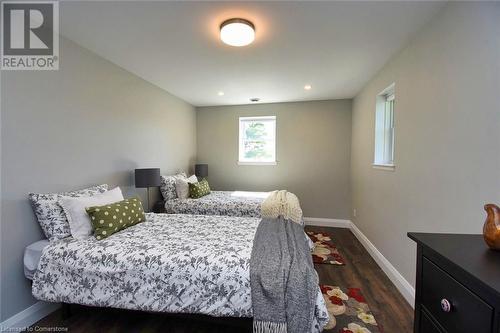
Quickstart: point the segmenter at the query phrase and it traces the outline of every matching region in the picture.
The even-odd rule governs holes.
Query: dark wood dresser
[[[482,235],[436,234],[424,233],[407,233],[409,237],[417,243],[417,262],[415,312],[414,333],[500,333],[500,252],[489,250],[483,240]]]

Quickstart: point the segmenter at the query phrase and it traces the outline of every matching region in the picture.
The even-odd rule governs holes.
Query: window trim
[[[395,83],[394,82],[377,95],[376,101],[375,120],[374,157],[372,165],[374,169],[393,171],[395,170],[395,128],[394,119],[395,89]],[[387,146],[387,134],[385,133],[387,130],[388,121],[392,124],[390,136],[391,144],[391,154],[392,160],[390,161],[386,158]],[[383,130],[383,144],[384,146],[382,152],[380,152],[380,142],[376,142],[380,139],[380,129],[377,125],[377,120],[382,121],[378,118],[383,114],[384,129]],[[388,120],[386,116],[387,109],[386,108],[386,103],[393,101],[392,108],[392,119]],[[380,154],[383,154],[382,159],[380,159]]]
[[[373,169],[383,170],[390,171],[394,171],[396,167],[394,164],[380,164],[373,163],[372,166]]]
[[[273,162],[246,162],[238,161],[237,163],[238,165],[247,166],[270,166],[277,165],[277,161]]]
[[[277,118],[274,114],[274,116],[246,116],[238,118],[238,155],[237,164],[244,166],[270,166],[277,165],[278,160],[277,159]],[[267,121],[270,120],[274,120],[274,161],[247,161],[241,160],[242,145],[244,138],[242,134],[242,121],[257,121],[259,120]]]

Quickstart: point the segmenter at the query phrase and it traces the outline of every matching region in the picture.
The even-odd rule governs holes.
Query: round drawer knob
[[[444,312],[448,312],[447,313],[451,311],[452,306],[450,302],[446,299],[442,299],[441,302],[441,307]]]

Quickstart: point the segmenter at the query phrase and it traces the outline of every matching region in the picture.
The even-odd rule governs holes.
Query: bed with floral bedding
[[[37,299],[44,301],[159,312],[204,314],[214,316],[252,317],[251,285],[249,268],[253,242],[260,219],[248,217],[193,215],[146,214],[146,221],[121,231],[99,242],[93,237],[82,240],[67,238],[51,243],[43,251],[39,265],[33,279],[32,292]],[[317,332],[328,320],[327,310],[319,289],[315,309],[315,326]]]
[[[210,215],[237,216],[242,217],[261,217],[260,207],[262,203],[268,195],[268,192],[223,191],[213,191],[209,194],[197,199],[190,198],[186,199],[173,198],[165,201],[165,212],[171,214],[187,214]]]

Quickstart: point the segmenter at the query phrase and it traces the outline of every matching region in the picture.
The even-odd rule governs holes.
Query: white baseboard
[[[45,317],[49,314],[56,310],[60,307],[60,303],[51,303],[39,301],[38,302],[0,323],[0,332],[9,331],[15,331],[17,332],[19,328],[25,328],[35,323]]]
[[[329,227],[346,228],[350,228],[351,226],[351,221],[349,220],[338,219],[320,218],[304,217],[304,221],[306,225],[319,226]]]
[[[351,230],[356,237],[361,243],[376,262],[389,278],[409,304],[414,308],[415,295],[415,291],[413,287],[397,270],[383,255],[375,246],[361,231],[355,224],[351,222]]]

